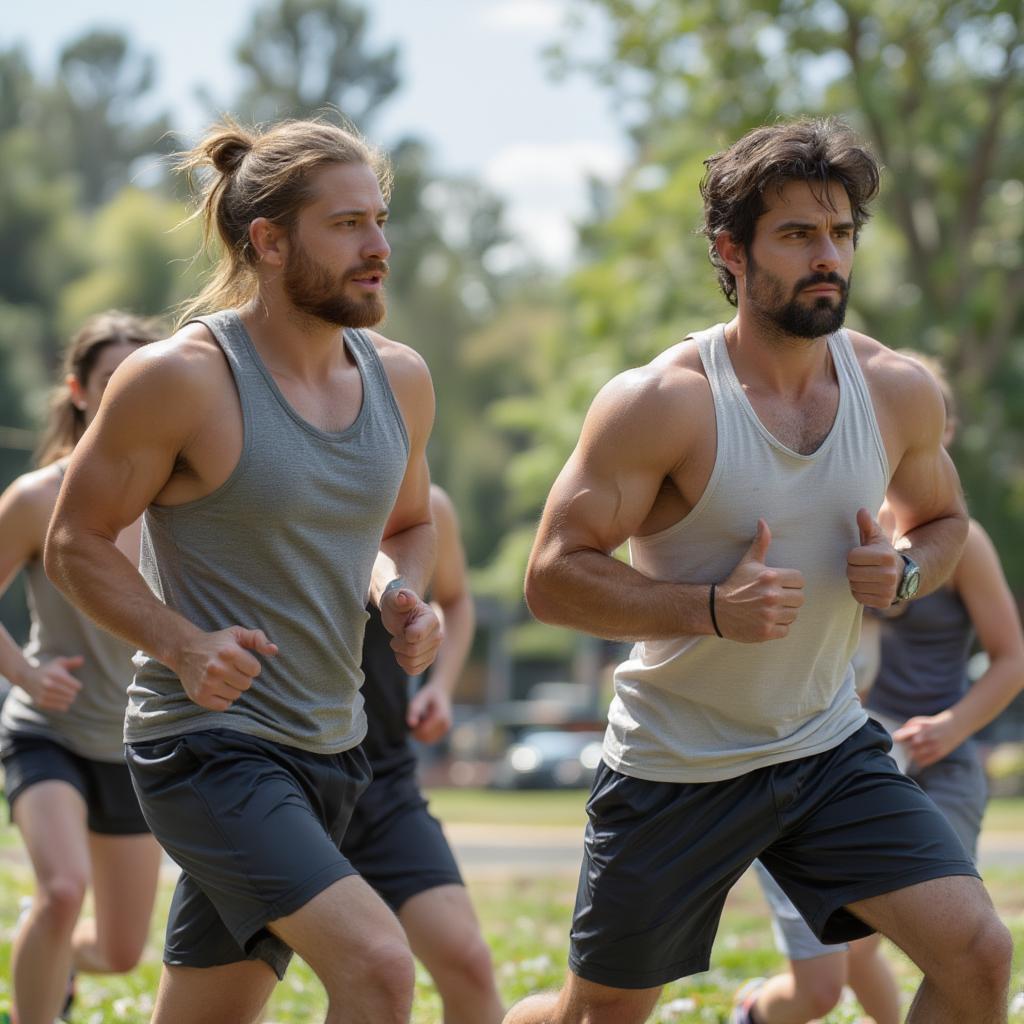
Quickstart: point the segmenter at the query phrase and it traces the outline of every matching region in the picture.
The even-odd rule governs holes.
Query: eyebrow
[[[818,223],[810,222],[788,221],[778,226],[773,230],[777,233],[781,233],[794,230],[817,230]],[[855,224],[851,221],[837,223],[832,225],[833,230],[841,229],[854,230]]]
[[[349,210],[343,210],[335,211],[327,215],[326,219],[331,220],[346,217],[364,217],[369,216],[369,211],[365,209],[351,209]],[[376,213],[376,217],[389,216],[389,208],[383,207]]]

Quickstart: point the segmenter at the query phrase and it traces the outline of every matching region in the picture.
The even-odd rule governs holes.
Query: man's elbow
[[[44,571],[51,582],[62,591],[66,590],[66,574],[65,570],[68,552],[70,548],[70,533],[66,526],[56,517],[50,524],[44,545],[43,560]]]
[[[557,625],[563,624],[558,613],[561,603],[557,600],[552,571],[538,560],[530,560],[524,583],[524,597],[531,615],[540,622]]]

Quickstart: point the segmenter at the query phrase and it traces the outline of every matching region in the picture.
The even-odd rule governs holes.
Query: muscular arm
[[[381,546],[372,571],[369,597],[380,608],[383,625],[393,636],[391,645],[399,664],[410,675],[418,675],[432,663],[441,640],[441,629],[436,614],[422,599],[434,569],[436,536],[430,510],[430,479],[426,451],[434,414],[434,397],[429,373],[421,357],[406,346],[375,336],[375,340],[404,420],[409,440],[408,464],[395,504],[384,529]],[[404,581],[404,586],[384,593],[386,586],[398,576]]]
[[[211,710],[225,711],[260,673],[261,664],[251,651],[271,657],[278,650],[260,631],[226,623],[223,630],[208,634],[157,600],[133,563],[117,546],[117,537],[163,491],[210,408],[221,408],[225,399],[218,374],[211,372],[210,358],[222,359],[215,348],[180,338],[147,346],[124,361],[109,382],[98,414],[75,449],[53,517],[45,548],[45,569],[65,595],[104,628],[173,669],[191,700]]]
[[[136,568],[115,544],[120,531],[135,521],[168,481],[176,459],[196,426],[194,418],[202,404],[200,375],[158,345],[130,356],[112,376],[98,415],[74,450],[46,541],[45,568],[54,585],[102,627],[177,671],[178,654],[200,630],[156,599]],[[188,402],[173,400],[172,396],[190,394]]]
[[[869,366],[869,378],[881,408],[880,424],[895,465],[885,502],[892,517],[894,548],[905,551],[921,568],[920,596],[937,589],[950,576],[960,557],[967,534],[968,521],[957,472],[942,444],[945,421],[944,405],[939,388],[929,372],[917,362],[878,346],[879,351]],[[901,558],[894,563],[897,580],[902,568]]]
[[[672,414],[672,396],[661,375],[649,367],[616,377],[599,393],[588,414],[577,447],[556,480],[547,501],[527,569],[525,593],[531,611],[538,619],[618,641],[712,633],[707,585],[654,581],[615,558],[613,552],[642,527],[666,478],[676,467],[688,441],[680,417]]]
[[[995,718],[1024,687],[1024,636],[1019,615],[996,552],[990,540],[980,525],[972,521],[964,551],[953,577],[953,582],[967,609],[982,646],[989,658],[989,668],[956,704],[937,715],[913,717],[894,734],[896,739],[907,742],[912,762],[922,768],[939,760]]]

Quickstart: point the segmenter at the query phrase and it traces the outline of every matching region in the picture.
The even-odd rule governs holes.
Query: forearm
[[[463,593],[457,600],[444,605],[434,604],[439,611],[445,636],[430,672],[430,681],[440,686],[449,697],[453,694],[471,648],[475,624],[475,614],[472,598],[469,593]]]
[[[179,653],[201,630],[158,600],[137,569],[112,541],[94,534],[75,534],[57,525],[48,536],[45,554],[45,569],[50,579],[67,598],[104,629],[176,671]]]
[[[34,667],[24,656],[21,650],[5,628],[0,624],[0,673],[14,685],[24,688],[26,676]]]
[[[959,736],[964,740],[972,736],[990,722],[1007,707],[1024,686],[1024,657],[1017,655],[993,660],[988,669],[971,687],[962,699],[949,709]]]
[[[381,594],[389,582],[397,577],[401,577],[408,588],[422,597],[433,574],[436,554],[436,532],[432,522],[426,522],[394,534],[382,541],[372,572],[369,598],[378,607]]]
[[[531,562],[526,581],[526,598],[532,614],[541,621],[573,629],[610,640],[625,641],[672,638],[687,635],[705,635],[714,633],[710,612],[709,584],[672,583],[653,580],[614,558],[592,550],[579,550],[548,560]]]
[[[921,583],[917,596],[923,596],[936,590],[947,580],[957,566],[967,537],[968,521],[966,514],[954,513],[919,526],[909,532],[894,545],[898,550],[905,551],[921,568]]]

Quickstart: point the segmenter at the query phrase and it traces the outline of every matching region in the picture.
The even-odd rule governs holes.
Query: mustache
[[[794,287],[794,294],[798,293],[802,290],[809,287],[820,284],[826,284],[833,285],[839,288],[842,295],[846,295],[849,288],[849,284],[848,280],[841,277],[838,273],[834,272],[822,273],[824,272],[810,275],[799,280]]]
[[[384,260],[370,260],[358,267],[353,269],[346,273],[345,278],[350,279],[367,275],[368,274],[380,274],[382,278],[386,278],[390,272],[389,264]]]

